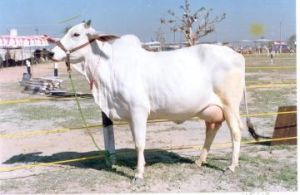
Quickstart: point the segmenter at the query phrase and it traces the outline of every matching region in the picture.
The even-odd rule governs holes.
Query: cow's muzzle
[[[53,60],[54,54],[54,52],[48,52],[47,55],[47,57],[51,59],[52,60]]]

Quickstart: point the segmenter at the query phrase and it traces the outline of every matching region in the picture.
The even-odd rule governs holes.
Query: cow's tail
[[[255,140],[259,140],[260,138],[267,139],[271,139],[271,137],[268,137],[257,134],[253,124],[251,121],[250,117],[249,116],[248,106],[247,99],[247,94],[246,87],[245,87],[243,92],[244,96],[244,103],[247,117],[246,115],[246,123],[248,130],[250,134]]]

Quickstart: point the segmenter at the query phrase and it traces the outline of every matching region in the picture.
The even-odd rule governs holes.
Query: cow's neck
[[[108,116],[110,116],[110,111],[111,109],[109,105],[112,100],[111,94],[112,88],[111,69],[110,67],[112,55],[111,57],[111,49],[110,51],[111,45],[107,44],[98,43],[99,48],[103,53],[88,52],[85,59],[86,75],[88,78],[91,85],[91,89],[96,103],[100,106],[101,110]]]
[[[86,63],[85,61],[88,70],[90,74],[97,83],[105,86],[102,87],[110,87],[107,85],[110,85],[108,77],[110,76],[110,66],[112,58],[111,51],[111,45],[107,43],[95,42],[91,44],[92,48],[92,52],[88,52],[86,56]]]

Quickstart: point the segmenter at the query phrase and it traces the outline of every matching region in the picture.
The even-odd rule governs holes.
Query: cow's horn
[[[85,22],[84,26],[86,27],[84,28],[89,28],[91,24],[91,20],[87,20],[89,21]]]

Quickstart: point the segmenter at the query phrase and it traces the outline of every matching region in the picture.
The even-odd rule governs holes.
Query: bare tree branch
[[[199,8],[196,12],[192,12],[190,8],[191,6],[188,0],[184,0],[184,5],[180,5],[180,10],[182,10],[182,14],[181,19],[177,17],[175,12],[171,10],[166,11],[170,15],[170,19],[160,18],[161,24],[169,25],[170,29],[173,33],[178,32],[183,33],[185,38],[187,42],[190,46],[195,44],[203,37],[211,33],[215,30],[215,24],[225,19],[226,15],[225,13],[212,19],[211,20],[210,15],[213,9],[208,9],[208,10],[204,7]]]

